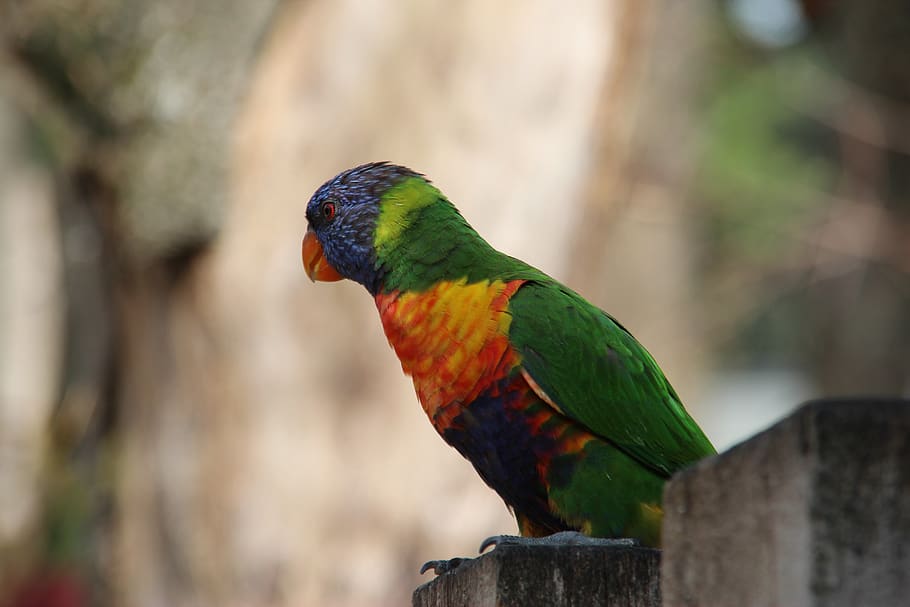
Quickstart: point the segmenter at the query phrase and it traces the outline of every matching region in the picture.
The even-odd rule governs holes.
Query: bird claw
[[[522,538],[518,536],[508,535],[493,535],[484,539],[479,548],[479,553],[484,553],[486,549],[492,546],[497,547],[501,545],[511,545],[520,544]]]
[[[640,541],[634,538],[609,538],[591,537],[576,531],[562,531],[548,536],[540,537],[525,537],[509,535],[496,535],[486,538],[482,543],[479,550],[481,554],[491,546],[499,547],[505,545],[538,546],[556,546],[579,545],[621,547],[633,547],[641,545]]]
[[[432,569],[437,576],[453,571],[467,561],[473,560],[473,559],[461,557],[456,557],[451,559],[435,560],[428,561],[423,564],[419,572],[421,575]]]

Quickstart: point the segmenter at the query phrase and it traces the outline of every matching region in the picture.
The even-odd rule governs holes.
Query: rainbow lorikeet
[[[552,278],[525,263],[495,250],[473,230],[448,199],[420,173],[388,163],[371,163],[345,171],[318,188],[305,211],[309,226],[303,241],[303,262],[310,279],[325,281],[351,279],[363,285],[374,298],[386,336],[399,358],[404,372],[412,377],[421,406],[440,435],[464,456],[513,511],[522,536],[535,538],[569,530],[600,538],[633,538],[648,546],[660,545],[662,485],[674,472],[715,451],[648,352],[616,320]]]

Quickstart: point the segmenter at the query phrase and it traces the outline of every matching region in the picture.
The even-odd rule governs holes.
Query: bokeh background
[[[309,284],[299,262],[306,200],[317,185],[346,167],[381,158],[406,164],[430,176],[495,246],[539,266],[614,314],[651,350],[716,445],[725,449],[813,396],[910,393],[910,7],[905,0],[619,0],[464,2],[410,0],[1,0],[0,63],[0,606],[386,606],[407,604],[423,560],[473,554],[481,537],[516,529],[501,502],[432,430],[384,338],[371,300],[357,284]]]

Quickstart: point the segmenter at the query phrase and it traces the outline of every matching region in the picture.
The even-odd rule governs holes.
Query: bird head
[[[334,281],[346,278],[361,283],[374,294],[379,288],[388,265],[389,250],[401,247],[402,235],[413,221],[418,211],[443,199],[441,193],[420,174],[402,166],[380,162],[362,165],[345,171],[323,184],[314,194],[308,203],[306,213],[308,228],[302,244],[303,265],[312,281]]]

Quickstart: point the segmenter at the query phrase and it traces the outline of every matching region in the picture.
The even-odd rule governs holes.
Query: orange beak
[[[322,246],[315,234],[312,230],[308,230],[302,242],[302,257],[305,270],[309,278],[313,281],[336,281],[344,279],[328,262],[325,257]]]

